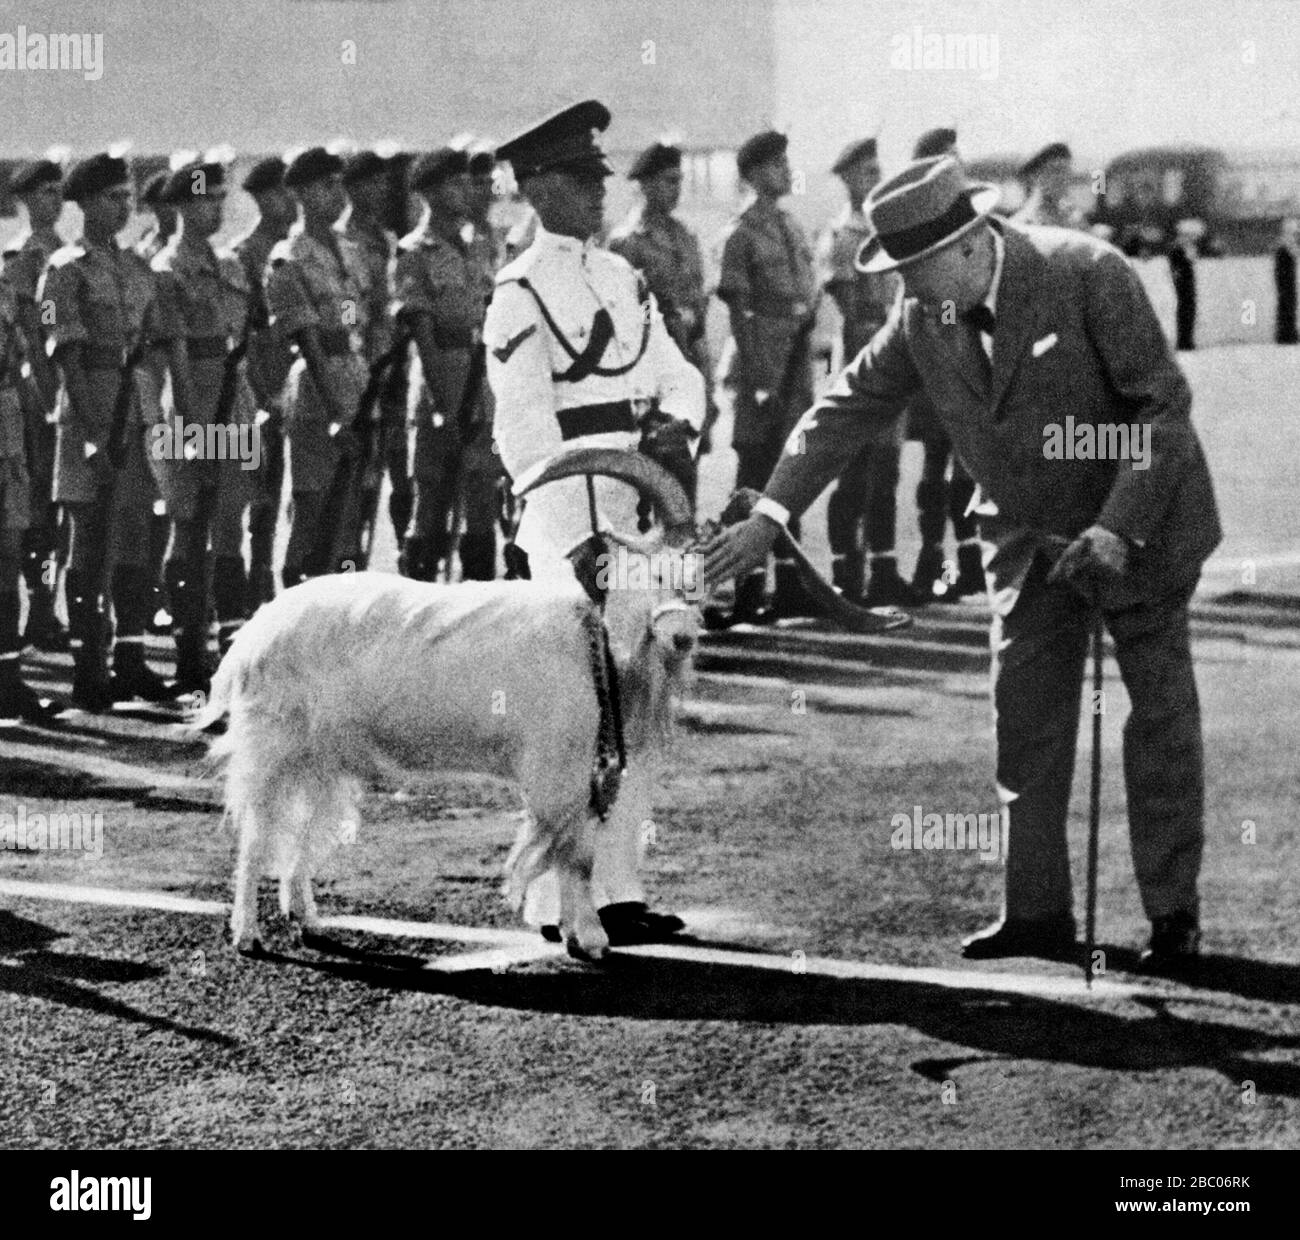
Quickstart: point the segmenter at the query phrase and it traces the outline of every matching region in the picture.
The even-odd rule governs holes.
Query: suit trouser
[[[1040,556],[1034,563],[1011,613],[994,619],[991,636],[999,795],[1008,811],[1005,914],[1014,918],[1047,918],[1071,914],[1072,898],[1066,830],[1090,624],[1088,607],[1068,585],[1046,585],[1046,561]],[[1190,650],[1188,607],[1195,579],[1156,598],[1104,615],[1132,707],[1122,735],[1131,852],[1144,910],[1152,919],[1180,910],[1198,913],[1197,882],[1203,847],[1203,758],[1199,706]]]

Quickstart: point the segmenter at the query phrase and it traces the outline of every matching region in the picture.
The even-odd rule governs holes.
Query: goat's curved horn
[[[570,448],[540,461],[519,475],[511,489],[518,499],[540,486],[574,476],[597,475],[615,478],[633,487],[657,506],[665,527],[665,541],[672,543],[687,540],[694,533],[694,520],[690,502],[679,482],[664,468],[639,451],[613,448]]]

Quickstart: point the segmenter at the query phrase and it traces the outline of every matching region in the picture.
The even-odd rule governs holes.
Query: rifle
[[[92,564],[92,595],[106,596],[109,591],[110,578],[109,549],[112,517],[120,473],[127,460],[127,425],[131,404],[135,394],[135,371],[143,361],[148,348],[146,326],[149,318],[147,312],[138,339],[126,355],[119,376],[106,443],[106,456],[109,466],[107,479],[98,486],[95,518],[91,526],[94,550]]]
[[[481,424],[474,421],[474,414],[486,375],[486,350],[481,340],[472,349],[469,367],[458,407],[452,419],[453,434],[449,438],[445,479],[447,490],[439,539],[438,558],[442,560],[445,580],[451,580],[453,553],[458,539],[461,516],[460,493],[460,478],[465,450],[474,441],[481,429]]]
[[[378,403],[391,370],[403,360],[412,339],[411,333],[400,325],[394,343],[370,364],[367,380],[348,428],[361,444],[361,452],[345,451],[336,466],[322,511],[322,526],[307,570],[314,576],[330,572],[353,551],[352,543],[340,547],[341,541],[349,538],[348,531],[356,527],[361,540],[357,548],[361,569],[368,561],[370,540],[362,527],[367,523],[364,494],[375,473],[379,436]],[[373,535],[373,511],[368,521]]]

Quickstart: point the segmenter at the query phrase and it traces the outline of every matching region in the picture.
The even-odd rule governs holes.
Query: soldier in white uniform
[[[630,264],[593,243],[603,224],[604,178],[612,174],[593,135],[607,127],[611,113],[597,101],[585,101],[555,114],[499,148],[497,158],[511,162],[519,187],[536,212],[539,226],[532,244],[500,272],[484,328],[489,381],[496,400],[495,438],[505,469],[513,476],[566,447],[637,448],[645,418],[653,410],[668,417],[666,434],[692,438],[704,421],[704,382],[670,338],[652,297]],[[680,918],[649,911],[638,871],[645,823],[650,819],[653,772],[630,766],[608,821],[598,835],[592,889],[606,931],[615,945],[660,940],[684,928]],[[586,482],[578,477],[544,487],[529,495],[515,539],[533,579],[571,580],[589,574],[592,522]],[[629,536],[637,535],[637,491],[613,479],[596,478],[595,486],[597,526]],[[558,942],[558,884],[550,873],[529,888],[525,918]]]

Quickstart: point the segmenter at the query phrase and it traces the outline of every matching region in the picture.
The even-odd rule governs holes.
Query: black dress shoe
[[[921,600],[899,573],[895,559],[891,556],[873,559],[869,581],[861,603],[868,608],[891,606],[914,606]]]
[[[1200,931],[1195,915],[1183,909],[1168,915],[1153,919],[1150,943],[1139,958],[1138,969],[1143,972],[1161,974],[1184,972],[1195,965],[1199,957]]]
[[[667,941],[685,928],[685,922],[675,915],[652,912],[643,902],[622,902],[604,906],[597,912],[612,946],[626,946]]]
[[[1074,920],[1069,916],[1043,919],[1008,919],[1000,921],[962,940],[962,957],[969,959],[989,959],[1020,956],[1029,956],[1047,959],[1071,959],[1076,953]]]
[[[541,935],[546,942],[558,944],[562,941],[562,937],[560,929],[558,925],[549,924],[541,926]]]
[[[64,704],[54,700],[41,697],[20,679],[0,690],[0,718],[16,718],[37,724],[50,722],[65,708]]]

